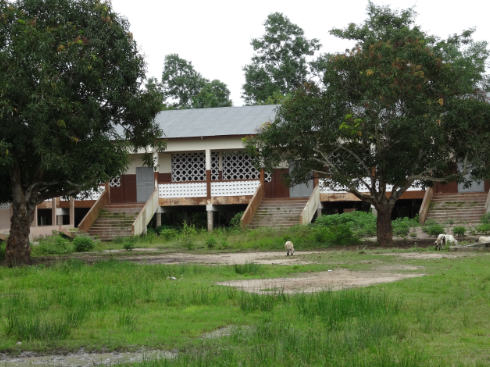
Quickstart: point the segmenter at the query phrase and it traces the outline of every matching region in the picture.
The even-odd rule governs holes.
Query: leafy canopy
[[[226,85],[218,80],[214,80],[210,82],[194,69],[192,62],[180,58],[178,54],[170,54],[165,57],[161,86],[164,99],[171,100],[165,104],[171,108],[179,109],[194,108],[227,107],[232,106],[232,102],[229,98],[230,92]]]
[[[109,3],[96,0],[20,0],[9,2],[2,0],[0,4],[0,113],[0,183],[0,202],[12,201],[14,186],[18,195],[17,200],[38,203],[48,198],[72,194],[96,186],[99,180],[104,181],[124,171],[128,163],[128,150],[154,144],[161,132],[153,120],[161,105],[159,94],[153,89],[142,89],[146,66],[130,31],[128,21],[113,11]]]
[[[278,107],[275,121],[264,125],[257,136],[249,138],[246,143],[250,152],[255,154],[256,164],[263,164],[268,171],[285,161],[298,161],[285,180],[291,185],[308,181],[312,170],[321,173],[330,189],[350,191],[362,200],[372,203],[377,207],[386,206],[390,212],[395,202],[411,184],[418,180],[424,185],[431,185],[433,181],[466,180],[470,177],[464,175],[470,171],[473,177],[488,178],[490,157],[490,109],[485,93],[488,88],[488,79],[484,72],[484,66],[489,54],[486,43],[472,41],[472,30],[441,40],[424,32],[414,24],[415,13],[412,9],[396,11],[369,3],[367,21],[359,25],[351,24],[345,30],[335,29],[330,32],[338,37],[357,41],[357,45],[348,52],[322,56],[316,65],[323,68],[323,85],[305,83]],[[459,159],[465,163],[458,173],[447,175],[454,161]],[[394,185],[391,197],[387,199],[385,193],[387,184]],[[360,193],[361,187],[368,187],[368,193]]]
[[[262,38],[253,39],[251,44],[255,53],[252,59],[252,63],[243,68],[246,81],[243,87],[243,97],[247,104],[257,104],[262,103],[278,92],[285,95],[293,91],[299,86],[308,80],[309,64],[306,59],[307,56],[312,56],[321,46],[318,39],[307,39],[302,28],[291,22],[288,17],[276,12],[268,16],[264,24],[266,32]]]

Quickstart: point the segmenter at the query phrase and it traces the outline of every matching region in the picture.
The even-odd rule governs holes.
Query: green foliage
[[[453,233],[454,235],[463,236],[465,235],[466,229],[464,226],[457,226],[453,228]]]
[[[258,274],[262,271],[263,267],[261,265],[251,262],[246,261],[245,264],[235,264],[234,267],[235,273],[243,275],[246,274],[250,274],[250,275],[254,274]]]
[[[490,223],[483,223],[475,227],[476,232],[485,234],[489,234],[490,232]]]
[[[406,218],[399,218],[393,221],[392,222],[393,234],[397,236],[407,237],[410,232],[410,228],[418,226],[418,223],[413,220],[410,219],[405,217]]]
[[[313,225],[319,226],[328,227],[343,224],[349,225],[350,229],[360,236],[371,236],[376,234],[376,217],[369,213],[364,212],[360,211],[356,211],[352,212],[340,214],[324,215],[318,218]]]
[[[278,102],[282,99],[278,95],[285,95],[293,91],[309,79],[308,70],[309,64],[305,58],[314,54],[321,46],[318,39],[306,39],[303,29],[294,24],[284,14],[276,12],[269,15],[264,23],[265,33],[263,37],[250,41],[255,53],[252,59],[252,63],[243,68],[246,81],[243,87],[243,97],[247,104],[269,104],[271,95]]]
[[[226,84],[223,83],[218,80],[213,80],[213,81],[206,83],[196,96],[193,99],[192,108],[207,108],[228,107],[232,107],[232,102],[229,98],[230,96],[230,92]]]
[[[324,227],[318,227],[313,230],[313,236],[316,242],[322,245],[350,245],[354,244],[359,243],[359,237],[353,232],[348,224],[339,224],[334,226]]]
[[[208,249],[213,249],[213,248],[217,246],[215,245],[219,242],[212,236],[211,236],[206,239],[205,244]]]
[[[422,229],[423,229],[423,231],[430,235],[435,236],[440,235],[438,234],[443,234],[445,231],[444,227],[443,227],[439,224],[435,222],[430,221],[426,221],[426,222]]]
[[[73,241],[73,245],[75,249],[75,251],[80,252],[84,252],[93,250],[95,246],[95,244],[91,237],[83,236],[77,236]]]
[[[68,254],[73,252],[73,247],[70,243],[70,241],[64,238],[58,233],[53,233],[53,235],[40,236],[36,239],[39,243],[37,250],[38,251],[43,254],[53,254],[57,255],[64,254]]]
[[[240,228],[241,222],[240,222],[242,217],[244,213],[245,212],[237,212],[230,221],[230,227],[235,228]]]
[[[490,224],[490,212],[483,214],[480,219],[480,222],[484,224]]]
[[[125,249],[128,251],[132,251],[135,247],[138,238],[134,236],[130,237],[128,237],[124,238],[123,247]]]
[[[156,145],[157,151],[163,147],[158,140],[162,133],[154,118],[161,106],[161,95],[156,90],[143,88],[146,67],[144,58],[133,38],[128,21],[114,11],[110,3],[96,0],[58,0],[42,1],[19,0],[0,3],[2,18],[0,25],[0,160],[0,183],[11,182],[16,188],[12,190],[12,185],[0,185],[0,202],[19,202],[14,208],[14,222],[26,214],[15,212],[21,207],[27,208],[29,216],[38,204],[51,197],[68,196],[97,187],[99,181],[104,182],[126,170],[130,150]],[[21,264],[29,259],[6,259],[11,264]],[[18,237],[11,245],[23,246],[28,245]],[[145,163],[152,154],[147,152],[142,156]],[[25,227],[23,223],[16,223],[13,228]],[[11,237],[17,236],[16,231],[11,231]],[[22,177],[21,182],[10,177]],[[116,131],[124,131],[121,135]]]
[[[285,176],[286,183],[291,186],[310,181],[312,171],[316,171],[324,181],[324,185],[333,189],[344,189],[376,207],[380,220],[388,220],[396,202],[411,184],[423,177],[422,184],[438,179],[466,181],[470,178],[460,171],[448,175],[453,161],[466,156],[472,168],[472,178],[490,177],[490,146],[488,142],[490,110],[484,91],[490,89],[490,79],[484,72],[489,53],[486,42],[472,41],[473,30],[441,40],[425,32],[415,24],[415,12],[411,9],[399,11],[369,3],[367,20],[360,24],[350,24],[346,29],[335,29],[330,32],[339,38],[357,41],[356,46],[344,52],[322,56],[315,65],[320,75],[321,84],[303,83],[277,109],[275,120],[261,127],[260,133],[247,138],[244,143],[256,166],[263,165],[267,172],[285,162],[296,162]],[[386,183],[393,185],[393,193],[388,199],[385,192]],[[468,145],[452,144],[454,135],[463,141],[469,141]],[[358,189],[367,184],[371,192],[362,195]]]
[[[230,92],[227,85],[218,80],[214,80],[210,82],[195,70],[191,62],[181,58],[176,54],[170,54],[165,57],[162,79],[162,90],[164,99],[169,99],[174,102],[166,103],[173,109],[225,107],[230,107],[233,103],[229,98]]]

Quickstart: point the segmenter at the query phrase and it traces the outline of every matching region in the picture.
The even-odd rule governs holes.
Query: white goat
[[[479,238],[479,242],[490,242],[490,237],[488,236],[483,236]]]
[[[285,248],[287,252],[287,255],[288,257],[291,252],[291,257],[294,253],[294,246],[292,242],[291,241],[287,241],[285,244]]]
[[[452,235],[444,234],[439,234],[436,241],[435,242],[436,250],[441,250],[442,248],[442,246],[444,246],[446,242],[450,243],[454,243],[457,247],[458,243],[458,242]]]

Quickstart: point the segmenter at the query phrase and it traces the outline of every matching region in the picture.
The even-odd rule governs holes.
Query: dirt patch
[[[452,258],[463,257],[474,256],[467,253],[430,253],[423,252],[419,253],[384,253],[379,255],[394,256],[396,256],[409,259],[433,259]]]
[[[264,294],[271,294],[279,290],[285,293],[309,293],[324,290],[336,290],[360,287],[364,287],[376,284],[392,282],[407,278],[423,276],[425,274],[402,274],[374,271],[355,272],[343,269],[337,269],[331,271],[301,274],[300,277],[268,279],[259,279],[219,282],[217,285],[230,286],[238,288],[248,292],[252,292]]]
[[[166,255],[144,256],[134,256],[124,257],[124,260],[139,262],[143,262],[149,264],[176,264],[185,263],[204,264],[229,265],[251,263],[270,265],[297,265],[312,264],[313,262],[304,261],[296,256],[300,255],[319,254],[324,252],[316,251],[306,251],[304,252],[295,252],[296,255],[287,257],[284,252],[261,252],[239,253],[213,254],[202,254],[204,255],[195,254],[175,253]]]
[[[166,351],[148,351],[126,352],[98,353],[86,353],[82,351],[81,352],[64,355],[33,356],[33,353],[25,352],[15,357],[0,356],[0,363],[4,366],[9,366],[28,367],[33,365],[48,366],[66,366],[71,367],[105,365],[113,365],[123,363],[141,362],[145,359],[170,358],[174,358],[177,354]]]
[[[394,264],[392,265],[386,265],[380,266],[375,269],[377,271],[401,271],[399,270],[406,271],[414,271],[419,270],[424,268],[421,266],[416,266],[400,264]]]

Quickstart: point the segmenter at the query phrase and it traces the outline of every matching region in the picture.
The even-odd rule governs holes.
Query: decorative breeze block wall
[[[192,183],[170,184],[158,184],[159,194],[159,198],[169,198],[192,197],[207,197],[207,190],[206,185],[205,181],[204,183]]]
[[[10,209],[10,203],[0,203],[0,209]]]
[[[219,179],[219,152],[211,152],[211,180],[214,181],[220,180]]]
[[[109,186],[112,187],[120,187],[121,185],[121,177],[119,176],[118,176],[111,178],[111,180],[109,182]]]
[[[259,179],[252,181],[245,181],[223,182],[217,182],[211,183],[211,196],[235,196],[254,195],[256,190],[260,183]]]
[[[248,154],[243,151],[224,152],[222,158],[223,180],[251,180],[260,179],[260,173],[251,163],[251,159]],[[265,181],[270,183],[271,179],[271,173],[265,173]]]
[[[171,176],[172,182],[199,181],[206,181],[206,175],[205,152],[195,152],[191,153],[173,154],[171,156]]]

